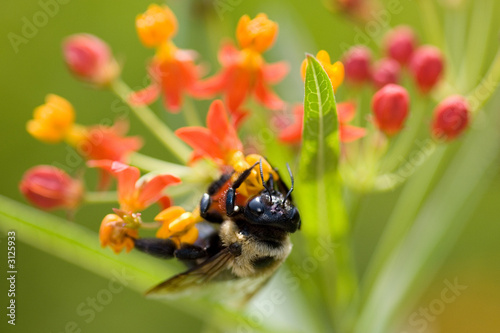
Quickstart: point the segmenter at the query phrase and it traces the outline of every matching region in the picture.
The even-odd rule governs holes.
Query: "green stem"
[[[189,159],[190,154],[190,150],[174,133],[167,125],[160,120],[150,108],[143,106],[132,105],[129,101],[129,96],[134,92],[120,79],[113,82],[111,86],[112,91],[124,101],[142,122],[172,154],[182,162],[186,164]]]
[[[197,111],[194,104],[192,99],[188,97],[185,97],[184,100],[182,113],[183,113],[185,119],[188,126],[203,126],[203,124]]]
[[[420,4],[422,13],[420,16],[426,18],[424,29],[426,34],[426,38],[429,42],[442,49],[444,44],[443,31],[436,9],[435,2],[434,0],[422,0],[417,2]]]
[[[135,152],[129,156],[129,163],[143,170],[148,172],[155,171],[167,171],[177,176],[182,178],[182,177],[191,173],[192,169],[186,166],[161,160],[139,153]]]
[[[102,203],[113,203],[118,201],[118,195],[116,191],[111,191],[107,192],[85,192],[84,199],[85,203],[89,204]]]
[[[417,99],[414,110],[410,110],[410,118],[408,122],[407,129],[400,133],[398,139],[394,143],[394,147],[389,152],[380,168],[382,172],[390,172],[395,170],[401,163],[408,154],[414,145],[422,123],[422,121],[426,113],[426,107],[428,99],[425,96]]]
[[[488,38],[493,27],[491,21],[494,15],[494,0],[473,1],[473,11],[469,31],[467,38],[467,46],[465,49],[466,54],[461,65],[459,79],[459,86],[467,90],[471,88],[478,80],[486,59],[488,45]]]
[[[488,100],[492,97],[496,90],[500,82],[500,50],[499,50],[488,72],[485,77],[473,91],[469,94],[467,98],[469,102],[472,107],[472,114],[476,113],[484,107]]]

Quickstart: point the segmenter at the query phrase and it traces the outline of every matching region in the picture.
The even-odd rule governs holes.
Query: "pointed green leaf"
[[[302,139],[302,144],[297,191],[301,199],[299,203],[302,215],[304,231],[309,235],[315,236],[320,235],[324,236],[331,235],[336,239],[340,237],[345,233],[346,221],[337,169],[338,163],[339,140],[338,133],[338,124],[334,91],[330,80],[320,63],[312,56],[308,54],[305,84],[304,113],[304,123]]]

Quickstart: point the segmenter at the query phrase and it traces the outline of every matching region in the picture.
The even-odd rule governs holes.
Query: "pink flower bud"
[[[119,74],[119,67],[116,61],[113,57],[109,46],[103,41],[97,37],[89,34],[76,34],[67,38],[63,44],[63,56],[70,70],[77,78],[99,86],[105,86],[114,80]]]
[[[401,67],[398,62],[394,60],[389,58],[384,58],[386,59],[382,59],[375,64],[373,72],[372,77],[373,82],[376,88],[379,89],[383,88],[386,84],[396,84],[399,82],[401,70]]]
[[[361,84],[370,80],[371,78],[371,67],[372,55],[370,50],[364,46],[353,46],[344,56],[343,63],[345,68],[345,72],[346,80],[354,84]]]
[[[72,209],[76,208],[82,199],[83,191],[83,186],[80,180],[74,179],[62,170],[52,166],[41,165],[29,169],[24,175],[19,186],[20,190],[25,197],[29,201],[34,205],[42,209],[47,210],[61,208]]]
[[[435,109],[432,124],[432,132],[435,137],[449,141],[461,135],[468,126],[470,118],[470,112],[468,104],[465,98],[456,94],[455,96],[451,96],[442,101]]]
[[[388,136],[396,135],[403,127],[409,111],[409,95],[406,90],[406,89],[398,85],[393,84],[389,84],[377,92],[372,99],[372,109],[377,127]]]
[[[410,70],[416,84],[423,93],[427,93],[435,87],[435,86],[441,78],[444,66],[443,57],[441,51],[437,48],[433,46],[422,46],[415,51],[410,63]]]
[[[409,63],[417,44],[417,38],[412,28],[405,26],[399,26],[392,30],[388,33],[385,39],[385,51],[388,56],[393,59],[397,61],[402,65],[405,65]]]

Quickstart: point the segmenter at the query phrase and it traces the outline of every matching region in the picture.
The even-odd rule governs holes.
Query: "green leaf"
[[[319,62],[312,56],[308,54],[305,84],[304,113],[304,121],[298,183],[297,190],[301,199],[299,203],[301,210],[304,231],[310,236],[330,235],[337,239],[346,233],[347,223],[341,193],[341,188],[337,172],[339,147],[338,124],[334,92],[330,79]]]
[[[304,120],[300,161],[296,195],[301,215],[303,230],[308,239],[311,252],[320,238],[335,243],[335,250],[330,261],[323,263],[314,278],[323,285],[323,290],[329,291],[323,295],[331,313],[331,321],[341,332],[346,311],[355,296],[357,288],[357,279],[355,273],[348,236],[348,222],[342,195],[342,188],[338,172],[339,133],[335,98],[331,81],[321,65],[313,56],[308,55],[305,85],[304,114]]]

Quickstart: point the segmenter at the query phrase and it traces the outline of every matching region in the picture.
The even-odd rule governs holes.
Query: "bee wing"
[[[232,307],[238,308],[242,308],[264,287],[270,280],[273,275],[272,273],[270,274],[263,275],[256,277],[246,278],[242,278],[237,280],[233,280],[227,283],[226,287],[224,292],[229,296],[223,300],[226,304]]]
[[[145,293],[148,295],[158,295],[156,296],[171,295],[198,288],[210,281],[215,279],[220,280],[234,279],[235,277],[229,270],[230,267],[234,258],[233,254],[226,248],[214,256],[208,259],[202,263],[161,283]]]

